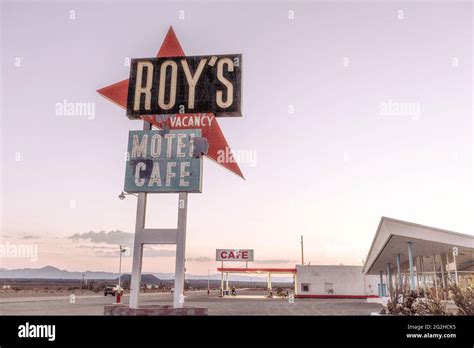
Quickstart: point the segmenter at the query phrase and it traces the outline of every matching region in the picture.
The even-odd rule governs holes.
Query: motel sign
[[[195,151],[194,139],[200,139],[201,129],[183,129],[181,130],[170,130],[130,131],[129,136],[124,191],[129,192],[201,192],[202,182],[202,158],[201,153]]]

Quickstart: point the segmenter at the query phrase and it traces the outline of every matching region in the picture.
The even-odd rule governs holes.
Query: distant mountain
[[[152,274],[142,274],[141,279],[141,283],[144,283],[150,285],[158,285],[162,283],[172,283],[172,281],[159,279],[159,278]],[[131,274],[123,274],[121,277],[121,284],[129,283],[130,285],[131,281]],[[118,277],[113,281],[118,284]]]
[[[82,279],[84,274],[85,279],[108,279],[113,280],[118,279],[118,273],[97,271],[72,272],[51,266],[46,266],[41,268],[6,269],[4,268],[0,268],[0,278],[9,278],[16,279],[20,278],[35,279]],[[260,277],[229,274],[229,281],[267,282],[267,277]],[[160,281],[173,280],[174,278],[174,273],[150,273]],[[186,274],[186,279],[204,280],[208,279],[208,275],[198,275]],[[272,277],[273,282],[293,282],[292,277]],[[209,275],[210,280],[221,280],[221,274],[219,273]],[[141,280],[146,283],[148,282]]]
[[[40,268],[36,268],[13,269],[9,270],[4,268],[0,268],[0,278],[30,278],[53,279],[82,279],[84,274],[86,279],[112,279],[117,278],[118,274],[114,273],[106,272],[84,271],[86,272],[70,272],[66,270],[62,270],[58,268],[51,266],[47,266]]]

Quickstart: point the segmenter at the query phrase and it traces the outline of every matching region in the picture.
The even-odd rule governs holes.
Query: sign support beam
[[[178,228],[176,250],[175,284],[174,292],[173,297],[173,304],[174,308],[182,308],[184,305],[184,299],[185,255],[186,233],[187,213],[187,209],[188,193],[186,192],[179,193],[178,210]]]
[[[221,272],[221,278],[220,295],[221,297],[224,296],[224,274],[223,269]],[[223,261],[221,261],[221,268],[222,270],[223,268]]]
[[[135,235],[133,255],[132,274],[130,288],[131,286],[130,302],[129,306],[132,308],[138,308],[138,299],[140,290],[143,249],[143,244],[141,238],[141,234],[145,227],[147,193],[138,193],[137,208],[136,220]],[[144,120],[143,125],[143,130],[150,130],[152,125]]]

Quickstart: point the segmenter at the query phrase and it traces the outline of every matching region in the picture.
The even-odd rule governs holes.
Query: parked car
[[[113,284],[108,284],[110,285],[106,285],[104,289],[104,296],[106,296],[109,294],[110,294],[115,297],[116,293],[120,292],[121,295],[123,295],[123,288],[119,287],[119,285]]]

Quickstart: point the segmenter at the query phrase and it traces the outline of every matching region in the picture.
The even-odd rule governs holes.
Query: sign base
[[[208,308],[188,307],[178,308],[174,308],[170,305],[156,305],[140,306],[137,308],[132,308],[127,305],[123,304],[113,304],[109,305],[104,305],[104,315],[113,316],[208,316]]]

